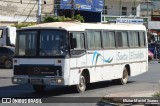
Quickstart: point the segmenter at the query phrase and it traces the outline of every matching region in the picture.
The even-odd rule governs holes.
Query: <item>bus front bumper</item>
[[[44,78],[46,77],[35,77],[21,76],[15,76],[13,77],[12,78],[12,83],[15,84],[25,84],[40,85],[65,85],[65,83],[64,78],[59,77],[61,78],[50,77]]]

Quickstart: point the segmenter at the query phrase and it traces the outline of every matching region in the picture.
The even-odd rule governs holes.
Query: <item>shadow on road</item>
[[[4,66],[0,66],[0,69],[5,69],[5,67]]]
[[[78,94],[75,90],[75,86],[47,86],[46,90],[43,92],[39,93],[35,93],[33,90],[31,85],[25,84],[27,85],[12,85],[10,86],[0,87],[0,97],[25,97],[32,98],[34,97],[39,98],[43,98],[55,96],[59,96],[67,94]],[[88,85],[87,88],[86,92],[91,90],[95,90],[97,89],[110,87],[115,86],[120,86],[114,84],[110,81],[102,81],[104,82],[99,82],[91,84]],[[129,81],[131,82],[128,82],[128,84],[133,83],[133,81]]]
[[[91,90],[95,89],[104,88],[108,87],[119,86],[118,84],[114,83],[111,81],[101,81],[103,82],[98,82],[90,84],[88,86],[87,90]],[[135,81],[128,81],[127,85],[128,84],[133,83]]]
[[[0,69],[4,69],[8,70],[8,69],[1,65],[0,64]]]

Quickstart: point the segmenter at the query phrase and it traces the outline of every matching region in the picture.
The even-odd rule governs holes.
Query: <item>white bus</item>
[[[0,26],[0,46],[14,46],[15,44],[16,32],[16,28],[15,27],[7,26]]]
[[[47,23],[36,25],[31,27],[23,28],[17,31],[16,43],[16,47],[14,61],[14,75],[12,79],[12,83],[17,84],[29,84],[33,85],[34,90],[38,92],[43,91],[47,85],[75,85],[76,90],[79,92],[84,92],[86,88],[87,83],[99,82],[100,81],[112,80],[117,82],[120,84],[126,84],[129,76],[133,76],[138,75],[147,71],[148,69],[148,54],[147,41],[146,30],[145,26],[141,25],[129,24],[115,24],[87,23],[65,22],[55,22],[53,23]]]

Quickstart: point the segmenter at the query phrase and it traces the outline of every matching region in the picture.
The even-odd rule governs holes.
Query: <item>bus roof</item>
[[[23,28],[21,29],[41,29],[48,28],[63,29],[69,31],[85,31],[87,29],[98,29],[113,30],[141,30],[146,31],[146,27],[144,25],[136,24],[130,24],[114,23],[109,24],[97,23],[88,23],[72,22],[53,22],[49,23],[45,23],[32,26]]]

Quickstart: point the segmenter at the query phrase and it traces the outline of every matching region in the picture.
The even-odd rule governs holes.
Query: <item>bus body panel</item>
[[[83,71],[86,66],[86,62],[87,64],[86,60],[87,58],[86,59],[86,54],[83,54],[85,55],[78,57],[80,56],[70,58],[70,63],[69,61],[70,65],[70,85],[78,84],[79,82],[80,75],[82,71],[82,69]]]
[[[141,65],[141,73],[146,72],[148,69],[148,48],[141,48],[141,52],[145,53],[144,54],[143,58],[141,58],[141,62],[142,60]]]
[[[102,77],[103,73],[102,75],[103,69],[103,60],[99,59],[102,58],[103,54],[103,50],[98,50],[92,51],[94,50],[90,51],[91,50],[87,51],[87,65],[88,67],[92,67],[92,73],[94,73],[95,77],[94,81],[95,80],[94,82],[98,81],[102,81],[103,80]]]
[[[115,48],[104,48],[103,45],[102,37],[103,33],[103,30],[106,31],[110,30],[115,33],[118,32],[127,32],[127,37],[130,30],[132,33],[133,31],[138,32],[139,35],[141,30],[141,32],[146,32],[146,28],[142,25],[114,24],[100,24],[78,23],[63,23],[51,23],[43,24],[25,28],[20,30],[20,31],[33,30],[41,32],[42,27],[46,32],[46,34],[48,29],[56,31],[55,30],[59,29],[62,30],[62,29],[67,31],[68,48],[69,52],[65,54],[66,58],[57,58],[51,57],[53,58],[38,57],[38,50],[37,53],[37,57],[35,58],[21,58],[20,56],[17,58],[13,58],[18,62],[14,63],[14,72],[16,71],[15,68],[17,66],[26,65],[32,67],[31,70],[36,71],[37,71],[37,67],[45,66],[44,70],[46,70],[46,66],[50,68],[57,67],[60,69],[54,69],[57,70],[61,69],[61,76],[57,76],[47,75],[40,76],[35,74],[34,72],[34,75],[18,75],[14,74],[13,83],[21,84],[24,83],[29,83],[33,85],[34,85],[34,83],[30,83],[30,81],[36,79],[36,78],[44,80],[42,81],[44,82],[39,84],[50,85],[76,85],[80,83],[80,77],[83,72],[88,71],[89,73],[89,83],[117,79],[122,78],[124,68],[128,67],[129,76],[133,76],[138,75],[147,71],[148,71],[148,55],[147,40],[145,41],[147,45],[144,45],[144,47],[139,46],[137,47],[130,47],[128,42],[128,46],[126,47],[117,47],[116,41],[115,46]],[[86,30],[90,30],[97,31],[97,29],[100,33],[101,44],[101,48],[97,49],[89,49],[87,43],[87,39],[87,31]],[[85,40],[84,48],[78,48],[75,49],[71,47],[71,38],[73,38],[73,34],[70,34],[74,32],[74,31],[78,33],[81,31],[85,35],[76,34],[78,35],[74,38],[80,39],[78,40],[81,41],[82,38],[78,36],[82,36],[84,36]],[[52,39],[53,41],[53,38],[49,36],[49,32],[45,41],[48,42]],[[15,81],[19,79],[18,78],[23,79],[28,79],[21,82],[14,82]],[[56,82],[59,78],[63,81],[60,84]],[[77,47],[82,47],[80,41]],[[57,71],[51,70],[57,75]],[[37,37],[36,39],[38,40],[41,39]],[[41,49],[39,48],[41,47],[38,48],[39,44],[36,49]],[[146,34],[145,33],[145,38],[147,38]],[[37,36],[40,36],[38,33],[37,34]],[[45,35],[44,33],[44,37],[45,39]],[[78,54],[74,54],[74,52],[76,53]],[[17,78],[17,79],[16,80],[14,78]],[[47,44],[46,49],[48,45]],[[83,29],[78,29],[81,28]],[[116,36],[118,35],[113,35]]]
[[[24,80],[25,83],[29,83],[28,80],[33,79],[44,79],[44,83],[40,83],[46,85],[58,85],[55,83],[51,84],[50,82],[52,82],[49,80],[53,79],[62,78],[64,82],[60,85],[69,85],[69,64],[66,63],[69,63],[69,59],[38,59],[34,58],[30,59],[24,58],[13,58],[15,59],[13,60],[17,62],[14,62],[14,68],[13,67],[14,71],[14,78]],[[16,71],[16,67],[19,68],[21,68],[17,70],[20,72],[20,73],[19,73]],[[61,70],[54,68],[55,67],[61,67]],[[53,71],[55,75],[51,75],[52,73],[50,75],[50,71],[51,72]],[[26,75],[16,75],[18,74],[24,74]],[[26,71],[25,73],[21,73],[21,72],[25,71]],[[53,68],[52,70],[47,67]],[[39,74],[42,73],[43,75]],[[17,82],[20,83],[22,82]],[[28,69],[25,69],[26,68]],[[41,72],[38,72],[39,71]]]

